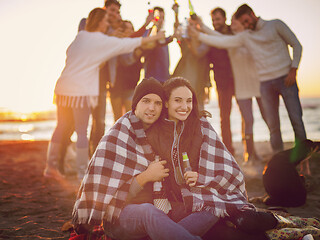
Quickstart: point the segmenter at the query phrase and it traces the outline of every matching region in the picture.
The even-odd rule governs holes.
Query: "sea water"
[[[41,121],[11,122],[0,122],[0,140],[49,140],[51,137],[56,124],[56,120],[45,120]],[[320,98],[302,98],[301,102],[303,109],[303,118],[308,138],[312,140],[320,140]],[[254,121],[254,135],[255,141],[269,141],[269,132],[265,123],[260,114],[259,108],[255,101],[253,101]],[[281,98],[279,110],[282,136],[284,141],[294,141],[294,133],[286,110],[283,102]],[[241,116],[237,105],[234,100],[231,115],[231,128],[233,141],[237,142],[241,141]],[[219,107],[216,100],[211,99],[209,103],[205,105],[205,109],[212,114],[212,118],[208,118],[209,121],[220,136],[220,126]],[[114,124],[113,117],[110,103],[108,102],[107,106],[106,121],[106,131]],[[88,135],[89,137],[91,121],[89,121]],[[76,142],[76,135],[74,134],[71,139]]]

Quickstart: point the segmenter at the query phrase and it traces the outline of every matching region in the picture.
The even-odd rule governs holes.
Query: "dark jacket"
[[[182,202],[182,198],[180,190],[180,187],[177,182],[179,182],[179,176],[183,176],[182,169],[182,153],[187,152],[189,158],[192,171],[198,171],[198,165],[200,150],[202,142],[202,134],[200,124],[200,120],[196,126],[188,126],[188,121],[176,123],[166,119],[162,119],[156,123],[151,126],[146,132],[148,141],[152,147],[155,154],[159,155],[161,159],[167,161],[167,168],[169,168],[169,177],[165,179],[164,186],[167,193],[169,201],[175,201]],[[174,167],[173,156],[173,150],[175,143],[177,146],[178,158],[180,165]],[[188,136],[185,134],[188,127],[192,127],[196,128],[195,134],[192,136]],[[178,128],[182,129],[178,132]]]

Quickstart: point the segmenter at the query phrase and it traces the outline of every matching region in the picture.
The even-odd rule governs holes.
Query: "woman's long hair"
[[[104,18],[106,14],[106,10],[105,10],[101,8],[95,8],[90,12],[88,17],[86,21],[86,23],[85,30],[89,32],[93,32],[97,30],[100,22]]]
[[[163,86],[165,94],[166,101],[168,101],[173,90],[180,87],[186,87],[191,91],[192,95],[192,103],[193,105],[191,113],[185,121],[185,126],[183,134],[183,147],[189,149],[187,148],[191,147],[192,141],[192,136],[195,136],[197,130],[198,132],[200,128],[200,122],[199,120],[201,116],[200,115],[198,105],[198,101],[195,92],[190,83],[188,80],[182,77],[175,77],[169,79],[165,82]],[[166,109],[165,112],[167,119],[168,117],[168,109]]]

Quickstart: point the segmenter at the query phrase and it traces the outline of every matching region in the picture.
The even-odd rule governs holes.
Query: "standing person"
[[[208,44],[223,48],[228,48],[245,46],[250,52],[253,57],[259,75],[261,96],[264,109],[270,134],[270,140],[273,151],[278,152],[283,150],[283,142],[280,128],[279,105],[279,96],[281,95],[285,104],[294,132],[296,142],[306,140],[306,133],[302,117],[302,109],[299,97],[299,92],[296,80],[296,75],[301,57],[302,47],[298,39],[288,26],[282,21],[277,19],[268,21],[256,16],[252,9],[246,3],[238,8],[235,14],[235,18],[241,22],[247,30],[239,34],[232,36],[210,36],[200,33],[193,29],[192,33],[202,41]],[[292,60],[290,56],[288,46],[292,47],[293,53]]]
[[[91,156],[95,150],[101,138],[104,134],[105,128],[106,102],[107,96],[107,84],[110,80],[109,73],[109,66],[108,61],[101,66],[99,74],[99,92],[98,103],[96,107],[92,109],[92,125],[90,134],[89,147],[89,152]],[[121,5],[118,0],[105,0],[104,8],[108,15],[108,21],[110,26],[105,33],[106,34],[115,36],[120,38],[121,33],[115,31],[116,26],[118,26],[121,19],[120,12]],[[82,18],[79,24],[78,31],[81,31],[85,29],[87,18]]]
[[[144,55],[145,59],[144,66],[145,76],[146,78],[153,77],[159,81],[162,82],[166,81],[170,77],[169,70],[170,63],[169,58],[169,53],[168,44],[172,41],[173,37],[167,37],[163,43],[157,43],[150,49],[144,51]],[[164,9],[160,7],[154,7],[153,12],[158,12],[159,14],[156,21],[153,22],[156,27],[157,31],[162,30],[164,22],[165,14]],[[150,35],[152,28],[145,33]]]
[[[110,85],[109,89],[110,95],[110,99],[115,122],[123,115],[131,109],[131,100],[133,95],[134,89],[140,79],[140,72],[142,67],[141,58],[143,51],[141,48],[136,48],[134,52],[118,56],[116,58],[112,71],[116,70],[112,79],[110,78]],[[154,17],[152,12],[150,12],[146,19],[144,24],[138,31],[134,32],[133,26],[131,22],[127,20],[123,20],[121,26],[124,37],[139,37],[143,36],[147,25],[151,22]],[[109,68],[109,69],[111,73],[111,68]]]
[[[99,66],[112,57],[122,54],[130,52],[142,44],[157,40],[165,36],[162,32],[156,36],[143,38],[125,38],[121,39],[108,36],[104,34],[109,25],[108,20],[108,16],[105,10],[101,8],[97,8],[90,11],[87,21],[85,31],[80,31],[67,50],[66,64],[56,84],[55,93],[57,108],[57,125],[53,133],[48,149],[46,167],[44,171],[44,176],[59,179],[61,176],[57,168],[62,141],[62,137],[70,127],[70,116],[73,116],[75,129],[77,134],[76,153],[76,159],[78,175],[78,179],[82,179],[87,166],[88,158],[88,147],[87,130],[90,113],[90,108],[96,107],[98,101],[99,91]]]
[[[156,80],[151,78],[143,80],[135,89],[132,104],[132,110],[121,117],[101,140],[91,161],[79,191],[73,212],[73,223],[78,234],[86,234],[95,225],[99,225],[103,222],[104,230],[107,235],[115,239],[139,239],[148,236],[152,239],[201,239],[188,232],[185,228],[171,220],[165,213],[154,206],[152,198],[152,186],[153,182],[159,181],[168,176],[168,169],[164,168],[165,161],[154,162],[154,155],[151,148],[146,139],[145,130],[157,121],[161,114],[164,96],[162,85]]]
[[[219,220],[231,219],[240,231],[252,233],[256,238],[251,237],[247,239],[261,239],[264,235],[264,230],[275,227],[276,221],[272,215],[258,212],[248,203],[246,193],[243,173],[233,157],[225,147],[208,121],[199,113],[196,95],[190,83],[182,77],[176,77],[166,81],[163,86],[165,94],[165,109],[164,113],[165,119],[161,119],[150,127],[146,132],[148,140],[156,154],[167,161],[165,167],[169,169],[169,176],[162,182],[165,195],[168,199],[172,208],[168,215],[174,220],[187,229],[191,233],[201,236],[208,230],[209,223],[207,214],[212,214],[210,221],[212,227]],[[189,169],[185,169],[186,155],[190,163]],[[243,224],[236,220],[242,218]],[[197,213],[197,220],[193,219]],[[254,221],[260,219],[259,223]],[[214,236],[213,231],[211,237]]]
[[[109,74],[110,76],[109,69],[109,61],[104,63],[100,69],[99,76],[99,94],[98,103],[97,107],[92,110],[92,126],[90,135],[89,150],[90,156],[92,156],[100,140],[103,136],[105,132],[105,118],[106,112],[107,90],[107,86],[110,79]],[[120,13],[121,4],[116,0],[105,0],[105,8],[108,15],[108,20],[110,27],[106,30],[105,34],[112,36],[112,35],[118,37],[122,35],[116,33],[119,33],[115,31],[115,27],[117,23],[121,18]]]
[[[142,67],[142,64],[140,60],[141,55],[139,55],[140,50],[136,48],[134,52],[118,56],[117,58],[116,69],[115,81],[110,88],[110,98],[114,119],[114,123],[122,116],[127,112],[131,110],[132,101],[131,101],[135,87],[140,78],[140,71]],[[124,21],[123,24],[125,36],[130,37],[134,32],[132,23],[128,21]]]
[[[195,89],[197,97],[199,100],[199,106],[200,110],[204,110],[205,88],[210,86],[210,80],[209,71],[210,71],[208,55],[209,47],[205,44],[201,43],[198,39],[186,36],[182,33],[176,30],[178,29],[180,24],[178,20],[178,6],[176,3],[173,7],[176,15],[175,32],[176,37],[181,50],[181,57],[172,75],[174,77],[180,76],[183,77],[188,78],[193,88]],[[197,26],[197,22],[190,18],[188,21],[188,25]]]
[[[234,95],[234,82],[232,70],[230,61],[227,50],[214,47],[211,47],[209,54],[209,61],[213,64],[214,78],[216,84],[216,88],[218,97],[218,101],[220,112],[220,118],[221,132],[222,140],[231,154],[234,154],[234,149],[232,143],[232,134],[231,129],[230,118],[232,106],[232,98]],[[225,11],[221,8],[216,8],[211,11],[212,24],[215,30],[220,33],[228,35],[232,34],[232,32],[229,25],[226,24],[226,15]]]
[[[240,110],[244,125],[243,133],[244,155],[244,163],[254,164],[261,160],[255,149],[254,143],[253,126],[254,120],[252,106],[252,98],[255,97],[262,117],[265,122],[266,122],[265,114],[263,108],[260,95],[260,84],[257,71],[255,67],[253,59],[250,53],[245,47],[240,47],[238,48],[229,48],[228,52],[231,62],[233,72],[235,89],[235,96]],[[245,31],[243,26],[233,15],[231,25],[231,31],[235,34]]]

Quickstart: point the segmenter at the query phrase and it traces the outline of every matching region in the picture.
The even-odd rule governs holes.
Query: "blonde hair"
[[[90,12],[86,22],[85,30],[89,32],[93,32],[97,30],[100,22],[104,18],[106,14],[106,10],[105,10],[101,8],[95,8]]]

